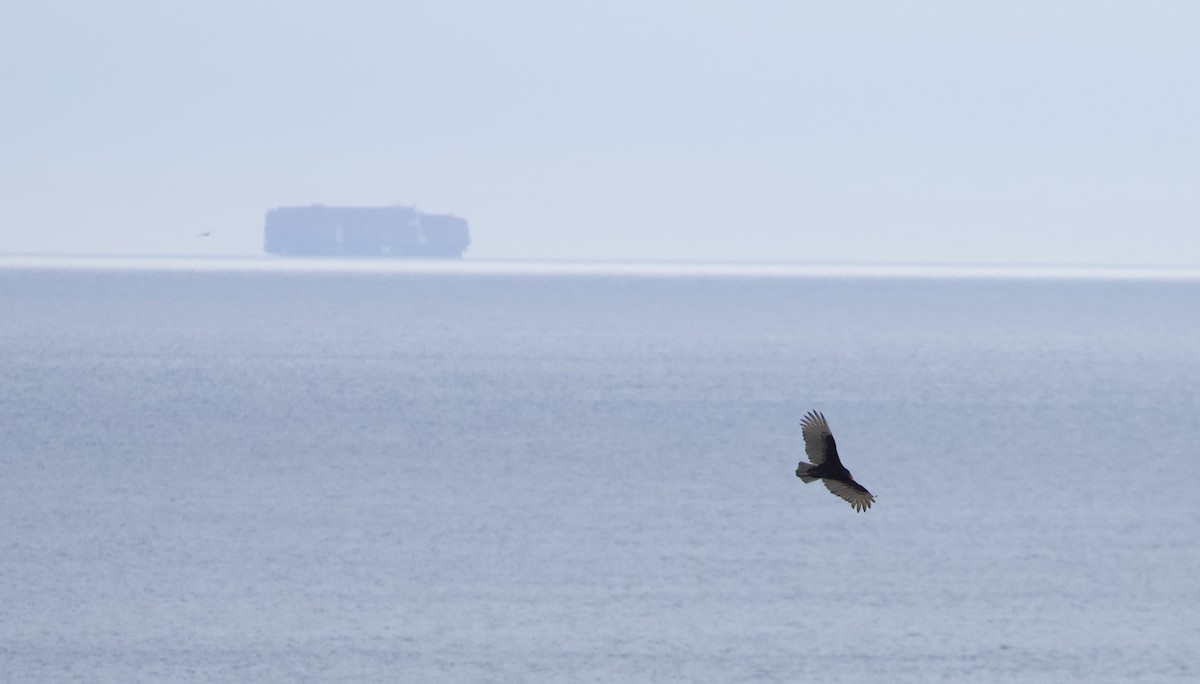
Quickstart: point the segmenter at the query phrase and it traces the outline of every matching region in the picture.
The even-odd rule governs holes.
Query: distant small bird
[[[848,502],[857,511],[861,512],[871,507],[875,498],[869,491],[854,480],[852,475],[841,463],[834,438],[823,414],[816,411],[809,411],[801,422],[805,451],[811,463],[800,462],[795,474],[805,483],[820,479],[830,492]]]
[[[211,235],[211,231],[205,231],[207,232],[202,232],[198,234],[198,237],[207,237]]]

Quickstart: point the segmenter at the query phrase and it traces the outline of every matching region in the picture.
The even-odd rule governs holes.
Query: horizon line
[[[1200,266],[1032,264],[822,262],[730,262],[701,260],[458,259],[411,259],[380,257],[307,257],[264,255],[88,255],[0,254],[0,270],[186,271],[234,272],[493,275],[696,277],[986,279],[1048,280],[1118,280],[1185,281],[1200,280]]]

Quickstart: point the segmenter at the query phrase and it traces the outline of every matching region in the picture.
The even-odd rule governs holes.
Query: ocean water
[[[431,273],[3,268],[0,277],[0,677],[5,682],[1195,682],[1200,675],[1200,282],[1090,279]],[[802,452],[798,419],[813,407],[829,418],[845,463],[879,499],[865,514],[792,474]]]

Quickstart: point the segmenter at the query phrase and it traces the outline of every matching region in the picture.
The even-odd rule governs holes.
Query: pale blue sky
[[[0,6],[0,253],[254,254],[260,252],[263,214],[274,205],[414,203],[424,211],[457,213],[472,222],[471,258],[644,259],[747,261],[1200,265],[1200,2],[529,2],[76,2],[4,1]]]

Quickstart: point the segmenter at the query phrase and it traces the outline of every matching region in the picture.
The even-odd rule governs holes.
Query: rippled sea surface
[[[1200,283],[1090,280],[194,271],[9,268],[0,275],[0,681],[505,682],[1200,682]],[[846,464],[879,499],[865,514],[792,474],[802,454],[798,420],[810,407],[825,411]]]

